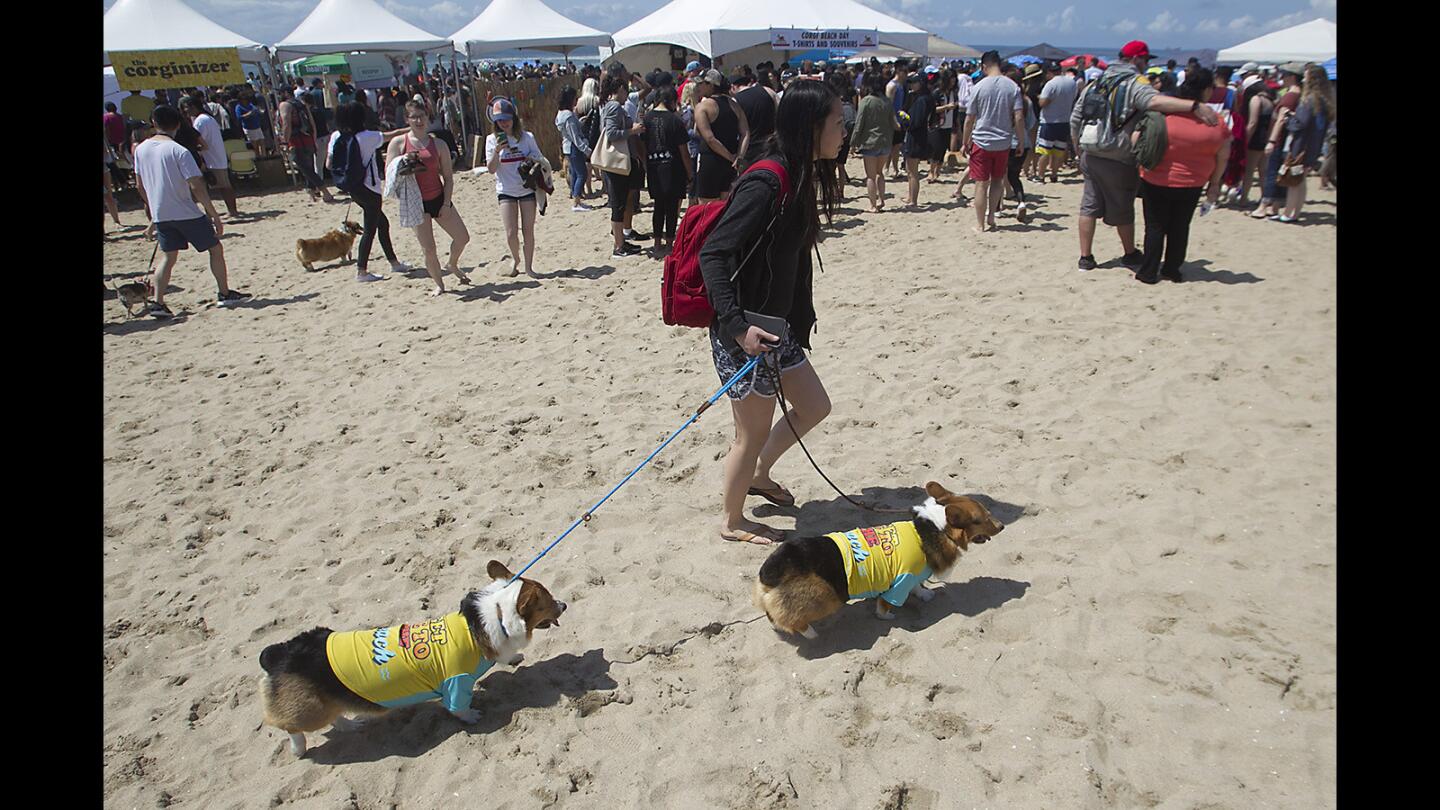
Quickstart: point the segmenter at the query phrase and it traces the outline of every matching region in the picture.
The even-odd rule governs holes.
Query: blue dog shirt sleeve
[[[898,607],[903,605],[913,589],[931,576],[931,570],[927,567],[918,574],[904,573],[897,576],[889,590],[880,595],[889,604]]]

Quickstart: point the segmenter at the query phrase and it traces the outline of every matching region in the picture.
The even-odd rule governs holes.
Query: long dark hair
[[[822,81],[805,80],[793,82],[782,97],[776,113],[775,132],[753,144],[742,163],[746,167],[762,157],[779,155],[787,167],[794,190],[793,205],[799,205],[805,230],[802,240],[808,249],[814,245],[819,229],[819,215],[823,211],[827,225],[831,223],[840,191],[836,171],[836,159],[814,159],[818,130],[829,118],[832,107],[839,99],[834,89]]]
[[[1180,98],[1206,101],[1213,91],[1214,76],[1211,71],[1202,67],[1192,68],[1186,72],[1186,80],[1180,87],[1177,94]]]

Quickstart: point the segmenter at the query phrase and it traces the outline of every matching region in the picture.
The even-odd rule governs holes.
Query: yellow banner
[[[236,48],[189,50],[165,50],[122,52],[108,52],[121,90],[150,90],[164,88],[205,87],[242,83],[246,80]]]

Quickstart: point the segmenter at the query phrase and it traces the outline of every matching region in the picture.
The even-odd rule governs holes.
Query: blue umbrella
[[[1023,65],[1033,63],[1043,63],[1044,59],[1028,54],[1021,54],[1023,55],[1013,56],[1006,60],[1017,65]]]
[[[1333,57],[1321,65],[1325,70],[1329,79],[1333,81],[1337,79],[1336,57]]]

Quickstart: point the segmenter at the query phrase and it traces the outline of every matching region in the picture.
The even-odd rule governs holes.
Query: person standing
[[[334,176],[338,167],[346,174],[347,192],[362,212],[364,229],[359,239],[356,280],[363,283],[383,280],[386,276],[371,274],[367,269],[374,240],[378,232],[382,250],[394,273],[405,272],[411,268],[398,260],[391,241],[389,222],[383,210],[381,194],[383,174],[378,164],[377,153],[387,141],[385,133],[366,127],[366,107],[357,102],[340,105],[336,110],[336,130],[331,136],[326,149],[326,165]],[[359,161],[360,177],[349,177],[352,150]]]
[[[1248,203],[1248,195],[1257,175],[1263,185],[1265,147],[1271,128],[1274,105],[1269,89],[1264,82],[1257,82],[1245,91],[1246,124],[1244,141],[1245,157],[1239,195],[1234,200],[1243,205]]]
[[[886,84],[886,95],[892,105],[892,109],[897,118],[908,109],[906,93],[909,65],[904,59],[896,59],[893,64],[893,78]],[[888,167],[892,174],[891,179],[897,180],[901,178],[900,165],[900,157],[906,133],[905,127],[900,127],[894,132]]]
[[[107,101],[104,105],[105,112],[102,117],[102,121],[108,145],[118,154],[122,151],[126,137],[126,126],[124,117],[120,115],[115,104]]]
[[[1048,170],[1050,183],[1058,182],[1058,171],[1065,162],[1071,141],[1070,118],[1078,92],[1078,85],[1071,76],[1061,73],[1046,81],[1039,95],[1039,129],[1036,144],[1036,151],[1044,161],[1039,167],[1042,178]]]
[[[510,277],[518,275],[520,248],[520,232],[523,232],[525,269],[528,276],[534,277],[533,262],[535,245],[534,228],[537,206],[536,191],[525,187],[519,168],[526,160],[537,161],[545,160],[532,134],[523,128],[514,104],[507,98],[496,98],[490,106],[489,116],[496,129],[486,139],[485,153],[487,167],[496,180],[497,197],[512,262]],[[452,264],[457,261],[453,256],[458,250],[452,247]]]
[[[778,97],[774,91],[763,85],[754,82],[753,78],[742,72],[731,75],[731,84],[740,89],[733,93],[734,100],[744,112],[752,142],[757,142],[774,132],[776,108],[778,104]]]
[[[886,180],[884,170],[893,135],[899,126],[885,92],[886,84],[882,75],[877,72],[868,72],[865,77],[865,95],[858,106],[852,139],[853,147],[861,156],[865,173],[865,179],[871,213],[878,213],[884,210]]]
[[[207,112],[202,96],[190,96],[182,99],[181,109],[191,119],[191,123],[200,134],[203,146],[202,151],[205,167],[211,171],[211,182],[220,192],[225,201],[228,215],[232,218],[240,216],[236,204],[236,198],[228,171],[228,160],[221,126],[217,120]]]
[[[1264,163],[1261,198],[1256,210],[1248,214],[1253,218],[1262,219],[1280,216],[1288,194],[1278,186],[1277,179],[1286,154],[1287,128],[1291,118],[1296,112],[1300,98],[1300,85],[1303,65],[1288,64],[1280,68],[1282,88],[1274,106],[1271,122],[1262,147]]]
[[[334,198],[323,184],[315,170],[316,137],[315,121],[308,105],[303,100],[307,91],[297,87],[292,97],[281,104],[279,114],[280,123],[279,140],[287,148],[291,161],[303,179],[311,202],[323,198],[328,203],[334,203]]]
[[[1021,88],[1022,102],[1024,106],[1023,126],[1019,127],[1012,136],[1010,157],[1007,163],[1007,183],[1017,203],[1016,219],[1021,224],[1028,222],[1028,205],[1025,199],[1022,172],[1028,159],[1035,155],[1033,139],[1038,120],[1034,105],[1027,90],[1022,72],[1012,66],[1006,76]],[[1032,75],[1040,76],[1032,71]]]
[[[265,124],[265,113],[262,107],[255,102],[253,91],[246,90],[242,92],[240,99],[236,106],[236,112],[245,138],[253,150],[259,155],[265,155],[269,153],[264,132]]]
[[[973,88],[962,145],[969,155],[971,177],[977,184],[976,198],[977,234],[996,228],[995,219],[1003,197],[1013,139],[1025,128],[1024,105],[1019,85],[1002,74],[998,51],[992,50],[982,55],[981,63],[984,76]]]
[[[1330,125],[1336,118],[1336,107],[1334,93],[1324,68],[1314,64],[1307,64],[1304,68],[1303,86],[1295,112],[1286,125],[1290,143],[1286,162],[1301,166],[1305,172],[1318,170],[1322,160],[1322,146]],[[1302,173],[1298,184],[1288,187],[1284,212],[1270,220],[1291,224],[1297,221],[1305,200],[1307,185],[1306,175]]]
[[[461,283],[470,284],[470,279],[459,269],[459,257],[469,240],[468,230],[453,203],[454,180],[451,153],[444,143],[429,132],[429,116],[425,105],[408,101],[404,107],[410,130],[390,141],[386,158],[387,165],[406,155],[414,155],[424,168],[414,173],[420,191],[424,212],[419,225],[413,230],[424,252],[427,272],[434,284],[430,295],[437,296],[446,292],[442,275],[451,271]],[[441,270],[433,227],[436,222],[451,238],[447,270]]]
[[[181,112],[167,105],[157,105],[151,115],[157,133],[135,147],[134,157],[137,188],[146,205],[151,221],[145,237],[156,236],[163,263],[154,270],[152,281],[155,299],[147,308],[147,314],[160,319],[172,318],[172,312],[164,303],[164,295],[180,250],[188,246],[209,256],[209,266],[217,285],[217,305],[227,307],[249,298],[249,294],[230,290],[223,248],[218,238],[223,232],[223,224],[210,199],[200,167],[189,150],[175,142],[174,135],[182,122]]]
[[[583,202],[584,183],[588,175],[588,157],[593,147],[585,137],[574,109],[578,96],[575,87],[565,87],[561,91],[555,125],[561,135],[567,167],[569,192],[573,211],[578,212],[594,210]]]
[[[624,101],[628,91],[628,83],[622,76],[606,72],[600,94],[607,100],[600,109],[602,134],[613,144],[625,144],[630,156],[630,168],[625,174],[604,169],[603,174],[608,196],[613,241],[612,258],[622,258],[642,253],[642,247],[625,240],[625,233],[631,230],[634,210],[629,207],[631,187],[635,184],[631,177],[642,171],[637,157],[628,145],[631,136],[644,135],[644,125],[640,122],[633,122],[625,112]]]
[[[721,72],[712,68],[698,80],[711,86],[711,93],[697,105],[695,119],[696,129],[701,138],[701,147],[695,193],[702,203],[726,198],[736,175],[736,168],[749,147],[750,137],[744,111],[728,93],[728,83]]]
[[[674,87],[664,83],[652,91],[650,107],[643,120],[647,157],[646,161],[647,183],[652,200],[652,220],[653,254],[656,259],[665,245],[673,246],[679,215],[679,208],[690,182],[690,163],[688,159],[688,134],[683,122],[675,110],[677,102]]]
[[[917,72],[907,78],[906,96],[910,101],[907,117],[903,147],[908,184],[906,206],[912,208],[918,205],[918,195],[920,186],[919,165],[930,155],[929,133],[930,127],[929,123],[936,105],[933,96],[926,90],[923,75]]]
[[[1206,125],[1187,114],[1169,114],[1165,116],[1167,148],[1159,163],[1152,169],[1140,169],[1145,225],[1144,259],[1135,276],[1141,282],[1155,285],[1162,277],[1178,283],[1183,280],[1180,270],[1186,256],[1189,228],[1203,189],[1210,207],[1219,200],[1221,182],[1232,146],[1231,133],[1223,127]],[[1208,69],[1194,67],[1186,71],[1186,82],[1178,88],[1178,98],[1204,101],[1210,94],[1214,77]]]
[[[946,67],[939,72],[939,80],[934,92],[935,100],[936,125],[929,131],[929,173],[926,183],[933,184],[938,183],[947,152],[951,149],[956,116],[959,107],[956,75],[953,69]]]
[[[1160,95],[1155,88],[1139,80],[1151,57],[1145,42],[1136,40],[1126,44],[1099,80],[1089,83],[1070,116],[1071,137],[1077,140],[1081,170],[1085,178],[1079,214],[1080,271],[1088,271],[1098,266],[1092,253],[1097,219],[1115,227],[1124,251],[1120,262],[1133,269],[1142,265],[1143,255],[1134,244],[1134,208],[1140,180],[1130,137],[1142,113],[1152,111],[1168,114],[1190,114],[1211,127],[1219,122],[1214,110],[1199,100]],[[1092,119],[1086,115],[1087,110],[1100,109],[1099,117]]]
[[[120,111],[124,118],[137,122],[146,123],[150,122],[155,104],[155,99],[142,95],[140,90],[131,90],[129,95],[123,98],[119,105]]]
[[[820,228],[821,213],[829,223],[837,204],[838,186],[833,167],[845,134],[840,101],[825,81],[796,81],[785,92],[777,110],[775,134],[757,144],[756,155],[784,165],[792,188],[790,200],[781,200],[781,183],[771,171],[754,171],[741,176],[735,186],[732,205],[727,206],[700,251],[700,266],[709,299],[716,315],[710,326],[711,356],[720,380],[728,382],[751,357],[762,357],[763,363],[728,389],[736,433],[724,465],[720,535],[724,540],[768,545],[783,538],[779,531],[744,517],[746,495],[756,495],[780,506],[793,506],[796,498],[770,476],[774,463],[829,414],[832,406],[824,386],[806,355],[815,321],[812,254]],[[747,322],[746,310],[784,319],[789,327],[783,337]],[[773,421],[777,388],[782,389],[790,410],[781,421]]]

